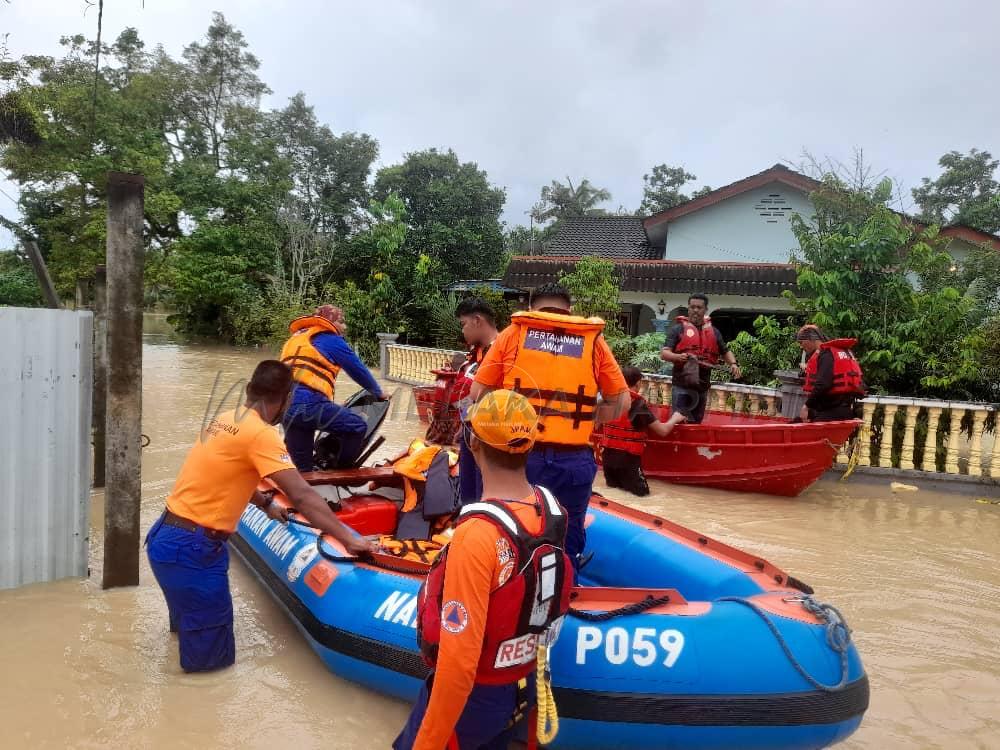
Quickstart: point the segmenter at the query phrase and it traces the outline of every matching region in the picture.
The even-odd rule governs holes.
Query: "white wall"
[[[730,262],[759,262],[788,263],[791,252],[800,246],[792,232],[789,217],[796,212],[808,220],[815,212],[807,194],[776,181],[767,186],[738,195],[715,205],[679,218],[668,225],[665,258],[669,260],[688,260]]]
[[[4,307],[0,309],[0,436],[0,580],[0,589],[71,576],[86,576],[91,466],[90,440],[92,385],[92,312]]]

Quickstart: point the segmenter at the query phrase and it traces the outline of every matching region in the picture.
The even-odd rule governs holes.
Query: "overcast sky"
[[[522,223],[541,186],[554,178],[588,179],[613,193],[608,208],[638,208],[644,172],[657,163],[680,164],[699,177],[697,185],[721,186],[786,160],[796,161],[804,148],[819,156],[848,160],[857,145],[870,161],[909,188],[937,173],[936,160],[947,150],[979,147],[1000,156],[999,44],[1000,2],[786,0],[713,2],[624,0],[602,2],[381,0],[377,2],[318,0],[144,0],[106,0],[103,35],[110,41],[126,26],[136,26],[149,48],[160,42],[172,54],[203,34],[215,9],[242,30],[261,63],[260,77],[274,90],[267,105],[278,106],[300,89],[334,131],[355,130],[375,135],[381,146],[380,165],[395,163],[407,152],[432,147],[453,148],[462,160],[473,160],[507,191],[506,222]],[[60,35],[95,32],[96,10],[77,0],[0,0],[0,34],[9,32],[10,54],[59,54]],[[13,210],[9,200],[0,195],[0,213]]]

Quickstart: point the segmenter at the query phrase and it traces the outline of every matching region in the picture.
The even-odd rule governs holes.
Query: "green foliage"
[[[935,181],[923,177],[921,187],[912,190],[912,196],[921,209],[921,220],[937,224],[961,224],[992,233],[1000,232],[1000,184],[994,178],[999,162],[992,158],[991,152],[971,149],[967,156],[952,150],[940,158],[939,165],[943,171]]]
[[[610,191],[596,187],[584,178],[576,188],[568,177],[565,185],[556,180],[552,181],[550,185],[541,187],[540,202],[532,208],[532,215],[535,221],[541,224],[554,220],[556,222],[565,218],[608,215],[608,211],[596,206],[611,199]]]
[[[595,316],[604,319],[610,327],[617,325],[617,317],[620,312],[620,305],[619,301],[620,285],[613,262],[602,258],[594,257],[584,257],[576,263],[573,272],[560,274],[559,281],[571,294],[573,301],[573,309],[575,314],[587,317]]]
[[[408,241],[402,255],[414,263],[420,254],[427,254],[447,280],[489,278],[498,272],[504,261],[504,246],[502,228],[499,219],[505,200],[504,190],[490,184],[487,174],[472,162],[461,163],[454,151],[439,152],[436,148],[408,154],[403,163],[381,169],[375,177],[374,196],[382,201],[392,193],[397,194],[405,206],[407,214]]]
[[[42,302],[41,292],[30,263],[27,259],[11,251],[0,251],[0,307],[5,305],[25,307],[41,306]]]
[[[661,359],[661,351],[665,344],[666,337],[665,333],[652,332],[639,335],[632,339],[634,353],[631,358],[626,364],[637,367],[644,372],[657,373],[666,373],[672,370],[672,366]]]
[[[695,175],[688,172],[682,167],[674,167],[664,164],[654,165],[651,173],[643,175],[643,200],[638,210],[639,214],[650,215],[673,207],[689,200],[691,197],[681,192],[684,185],[689,182],[697,179]],[[706,186],[697,191],[693,197],[709,192],[711,189]]]
[[[741,332],[728,344],[743,372],[743,381],[763,385],[772,385],[776,383],[773,372],[778,369],[797,369],[801,351],[794,339],[798,326],[794,320],[787,318],[780,320],[773,316],[757,316],[754,322],[755,333]]]

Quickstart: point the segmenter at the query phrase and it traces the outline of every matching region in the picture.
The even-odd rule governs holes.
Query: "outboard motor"
[[[322,431],[318,433],[314,446],[314,464],[318,470],[326,471],[360,467],[386,439],[377,434],[388,413],[390,402],[379,400],[367,390],[362,389],[350,397],[342,406],[353,411],[364,419],[367,425],[361,452],[356,460],[345,465],[340,462],[341,442],[337,435]]]

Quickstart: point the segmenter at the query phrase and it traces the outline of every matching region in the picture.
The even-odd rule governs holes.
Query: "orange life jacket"
[[[312,338],[319,333],[332,333],[340,335],[338,330],[332,323],[321,317],[312,315],[298,318],[292,321],[289,326],[291,335],[282,348],[280,355],[280,360],[291,367],[294,380],[322,394],[332,401],[334,397],[336,379],[341,368],[327,359],[312,343]]]
[[[444,449],[437,445],[428,445],[419,440],[413,440],[409,446],[407,454],[393,463],[393,471],[403,477],[404,491],[404,503],[400,511],[405,513],[415,509],[419,500],[416,483],[425,481],[427,477],[427,472],[438,453]],[[458,476],[458,455],[453,451],[447,451],[450,476]]]
[[[602,444],[604,448],[610,448],[626,452],[640,457],[644,452],[647,440],[646,430],[635,430],[630,417],[631,408],[620,417],[604,425],[603,429]],[[643,397],[635,391],[630,391],[631,401],[633,405]]]
[[[710,318],[706,317],[700,329],[695,326],[686,316],[679,316],[675,319],[684,327],[679,341],[674,349],[675,353],[687,352],[695,356],[700,360],[710,364],[715,364],[719,362],[720,354],[718,343]]]
[[[851,349],[857,344],[857,339],[836,339],[821,344],[819,350],[808,360],[806,368],[806,381],[803,389],[806,393],[810,393],[814,390],[818,373],[818,363],[820,350],[829,350],[833,356],[833,385],[827,393],[831,395],[851,395],[864,396],[866,392],[861,368]]]
[[[513,313],[510,324],[518,329],[517,348],[513,365],[504,376],[503,387],[517,392],[527,397],[538,414],[543,428],[541,445],[587,446],[593,429],[594,412],[597,402],[598,386],[594,369],[594,349],[596,341],[602,334],[605,324],[600,318],[585,318],[573,315],[534,311]]]

